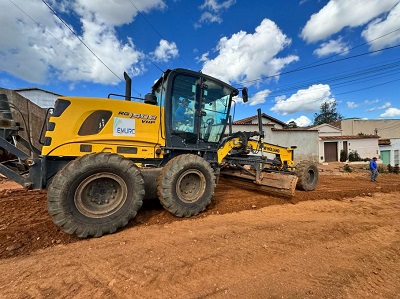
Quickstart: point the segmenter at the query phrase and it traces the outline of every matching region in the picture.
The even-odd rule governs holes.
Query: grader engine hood
[[[160,134],[160,127],[162,123],[160,116],[162,109],[158,106],[128,101],[104,99],[78,98],[60,98],[57,102],[53,115],[49,120],[49,129],[46,133],[45,140],[41,155],[50,156],[71,156],[76,157],[93,152],[105,152],[118,153],[131,158],[139,157],[144,158],[153,158],[160,157],[160,151],[156,151],[164,144]],[[72,124],[71,119],[75,120]]]

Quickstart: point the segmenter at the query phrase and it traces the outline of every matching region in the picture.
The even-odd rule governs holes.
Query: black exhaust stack
[[[131,79],[127,73],[125,71],[124,74],[124,78],[126,82],[125,96],[125,100],[127,101],[131,101],[131,88],[132,82],[131,84]]]
[[[261,108],[257,109],[258,115],[257,114],[258,118],[258,126],[259,130],[260,138],[264,138],[264,136],[265,138],[263,129],[262,116],[261,109],[259,109]]]

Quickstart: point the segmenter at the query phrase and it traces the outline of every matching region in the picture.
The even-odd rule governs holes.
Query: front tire
[[[164,208],[174,215],[180,217],[188,217],[196,215],[205,210],[210,203],[213,195],[216,184],[216,179],[213,170],[210,165],[206,160],[199,156],[191,154],[183,154],[172,159],[164,166],[158,177],[157,190],[160,201]]]
[[[297,164],[295,169],[295,173],[298,178],[296,188],[300,190],[306,191],[310,191],[314,190],[318,182],[319,176],[318,168],[316,164],[314,162],[308,161],[302,161]]]
[[[131,161],[117,154],[103,153],[95,153],[80,157],[69,163],[56,174],[48,190],[47,208],[53,222],[66,232],[84,238],[92,236],[99,237],[105,234],[114,233],[117,229],[126,225],[128,221],[135,217],[142,204],[145,192],[143,177],[138,167]]]

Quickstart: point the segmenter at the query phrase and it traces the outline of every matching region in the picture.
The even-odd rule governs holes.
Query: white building
[[[379,146],[378,144],[379,136],[375,135],[367,135],[363,134],[357,135],[345,135],[340,127],[339,127],[335,121],[335,125],[329,124],[322,124],[311,128],[314,130],[318,130],[319,134],[319,162],[331,162],[340,161],[340,155],[343,150],[346,154],[346,158],[352,152],[357,152],[361,158],[366,158],[379,157]]]
[[[264,113],[262,113],[261,117],[263,125],[262,126],[264,134],[264,142],[271,144],[287,147],[297,146],[294,152],[294,161],[297,163],[302,160],[310,160],[318,162],[318,130],[308,130],[303,128],[289,129],[286,123],[283,122]],[[258,119],[257,115],[233,122],[232,127],[233,133],[240,131],[253,132],[258,132],[259,129],[258,124]],[[270,158],[274,158],[270,155],[266,155]]]
[[[344,119],[340,121],[340,127],[342,131],[343,135],[356,135],[360,134],[369,135],[379,135],[382,139],[400,138],[400,119],[378,119],[374,120],[356,119]]]
[[[390,164],[391,166],[400,165],[400,159],[399,155],[400,149],[400,138],[394,138],[390,139],[379,139],[380,157],[381,159],[384,164]]]
[[[61,96],[61,95],[52,92],[37,88],[22,88],[20,89],[15,89],[14,91],[37,105],[42,108],[49,108],[54,107],[54,104],[57,98]]]
[[[356,119],[345,119],[338,122],[343,135],[351,135],[362,134],[366,135],[373,134],[379,136],[379,149],[380,151],[379,156],[383,163],[384,164],[391,164],[392,166],[399,164],[400,140],[400,119],[378,119],[374,120]]]

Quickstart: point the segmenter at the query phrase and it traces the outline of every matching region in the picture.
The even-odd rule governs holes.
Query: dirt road
[[[290,201],[237,188],[222,180],[217,188],[212,205],[204,214],[188,219],[179,219],[162,210],[157,202],[148,202],[129,226],[115,234],[96,239],[80,240],[60,232],[51,222],[45,210],[45,192],[14,190],[5,182],[0,193],[0,273],[2,280],[0,287],[0,298],[400,298],[400,175],[381,175],[378,183],[369,183],[366,171],[351,174],[328,172],[322,173],[317,190],[310,192],[297,191],[294,199]]]

